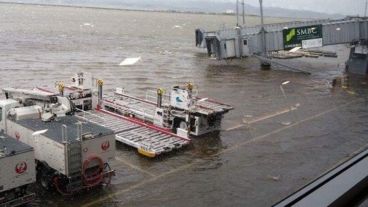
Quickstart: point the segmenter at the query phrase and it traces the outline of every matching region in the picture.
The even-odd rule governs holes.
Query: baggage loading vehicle
[[[133,147],[137,149],[138,153],[151,158],[176,149],[179,149],[190,144],[190,139],[181,137],[167,129],[161,128],[137,119],[111,112],[102,108],[98,102],[98,101],[102,101],[102,81],[93,80],[91,74],[87,73],[77,73],[72,79],[72,84],[67,86],[62,82],[57,82],[57,88],[35,88],[34,91],[51,95],[57,95],[61,94],[64,96],[69,97],[76,107],[76,116],[82,119],[113,130],[116,135],[116,140]],[[100,90],[101,89],[100,93],[91,90],[94,88],[93,83],[98,83]],[[85,110],[91,108],[94,110]]]
[[[83,110],[92,110],[92,87],[94,79],[90,73],[82,74],[84,73],[79,73],[74,75],[71,79],[72,84],[66,86],[62,81],[60,82],[56,82],[57,92],[55,92],[55,96],[59,94],[63,96],[68,97],[73,103],[76,108]],[[49,94],[51,92],[48,90],[44,90],[41,88],[35,88],[42,92],[45,92]]]
[[[2,115],[0,123],[1,129],[10,136],[34,148],[37,167],[37,175],[42,186],[46,188],[54,188],[63,195],[70,195],[81,190],[109,183],[114,171],[110,169],[108,161],[114,158],[115,154],[115,137],[113,131],[99,125],[80,119],[73,115],[75,109],[69,99],[65,97],[52,95],[45,92],[30,90],[10,88],[3,89],[7,99],[0,101],[0,111]]]
[[[38,88],[38,90],[55,94],[61,93],[65,96],[75,96],[89,91],[90,94],[85,94],[83,98],[72,99],[80,112],[77,115],[87,120],[107,127],[115,131],[117,140],[131,146],[137,148],[139,153],[149,157],[154,157],[165,152],[180,148],[190,143],[190,135],[198,136],[215,131],[220,130],[221,126],[221,121],[224,114],[233,109],[233,107],[207,98],[200,98],[196,96],[193,90],[193,85],[189,84],[185,87],[176,86],[172,88],[170,95],[165,95],[164,90],[160,89],[154,92],[150,91],[144,100],[127,94],[122,89],[118,88],[112,96],[103,95],[103,81],[92,78],[91,74],[87,73],[79,73],[72,77],[72,86],[65,86],[59,81],[57,92],[53,89]],[[98,90],[87,90],[95,87],[93,83],[96,83]],[[88,111],[82,110],[80,109],[90,108],[95,109]],[[86,100],[86,97],[91,100]]]
[[[95,79],[88,73],[78,73],[72,79],[73,85],[68,87],[63,86],[58,88],[74,89],[73,93],[68,91],[69,97],[75,97],[83,93],[83,98],[78,98],[72,99],[76,106],[82,106],[82,102],[85,108],[97,108],[107,110],[130,117],[133,117],[146,123],[150,123],[154,125],[176,133],[181,136],[186,137],[189,135],[199,136],[211,132],[220,130],[223,115],[234,108],[230,105],[218,102],[208,98],[202,98],[198,97],[193,89],[193,85],[189,83],[185,86],[173,86],[169,95],[165,95],[165,89],[157,89],[157,92],[148,91],[145,99],[139,98],[125,93],[123,89],[117,88],[115,92],[112,96],[103,96],[103,81]],[[97,83],[98,91],[94,93],[91,89],[95,81]],[[65,91],[59,90],[64,95]],[[92,97],[87,101],[85,98]]]
[[[179,136],[188,137],[191,135],[196,136],[200,136],[212,132],[221,130],[221,122],[224,115],[226,113],[233,109],[232,106],[215,101],[208,98],[200,98],[194,95],[192,83],[185,86],[175,86],[170,90],[170,95],[166,96],[165,95],[164,89],[157,89],[157,95],[146,95],[146,99],[142,99],[131,96],[126,93],[121,89],[117,89],[113,96],[104,98],[101,102],[100,107],[110,111],[135,117],[145,122],[148,122],[156,126],[170,130]]]
[[[36,182],[36,169],[35,165],[34,152],[33,148],[12,138],[8,136],[2,132],[0,132],[0,201],[0,207],[13,207],[22,205],[30,203],[34,200],[35,194],[31,190],[29,186]]]

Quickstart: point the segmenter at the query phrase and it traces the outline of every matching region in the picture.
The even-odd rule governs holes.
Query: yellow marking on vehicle
[[[142,148],[138,148],[138,153],[139,153],[147,157],[152,158],[156,157],[156,153],[152,152],[153,151],[148,151]]]

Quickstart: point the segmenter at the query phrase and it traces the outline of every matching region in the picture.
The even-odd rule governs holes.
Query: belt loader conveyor
[[[114,131],[116,135],[115,139],[128,145],[137,148],[139,153],[149,157],[154,157],[161,154],[177,149],[184,147],[190,143],[190,139],[180,137],[174,134],[167,131],[161,130],[152,125],[141,123],[132,119],[130,120],[126,117],[117,115],[107,111],[103,110],[97,110],[99,111],[81,112],[76,115],[81,118],[105,127],[110,129]]]
[[[104,100],[108,103],[104,103],[108,105],[111,103],[115,103],[119,105],[124,107],[131,112],[137,112],[134,114],[138,115],[140,114],[148,119],[153,119],[155,112],[157,106],[156,103],[148,100],[137,98],[121,92],[116,91],[112,97],[104,97]],[[233,109],[233,107],[227,104],[221,103],[207,98],[193,97],[194,105],[195,106],[192,110],[202,114],[208,115],[212,113],[216,113],[225,112]]]
[[[147,98],[143,99],[127,94],[121,88],[117,88],[114,94],[107,96],[103,94],[103,81],[93,78],[91,74],[82,72],[75,75],[72,79],[72,84],[67,86],[60,82],[57,85],[57,90],[54,88],[37,88],[36,90],[50,94],[67,96],[79,111],[78,116],[84,119],[111,129],[116,133],[116,140],[137,148],[140,153],[145,155],[151,157],[179,148],[190,143],[189,135],[199,136],[208,133],[220,130],[223,115],[234,108],[229,105],[217,102],[207,98],[198,98],[194,92],[192,84],[187,84],[186,87],[174,86],[171,90],[169,95],[165,95],[164,89],[159,89],[155,92],[152,100]],[[97,86],[97,91],[92,88]]]

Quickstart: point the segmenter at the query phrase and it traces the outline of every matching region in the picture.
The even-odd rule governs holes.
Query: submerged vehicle
[[[34,151],[32,147],[16,140],[8,136],[2,132],[0,132],[0,201],[0,207],[12,207],[19,206],[30,203],[34,200],[35,195],[30,188],[36,181],[36,171],[34,155]]]
[[[192,84],[188,84],[185,86],[173,86],[168,96],[163,88],[147,92],[146,98],[140,98],[127,94],[123,89],[119,88],[111,95],[103,95],[103,81],[93,78],[91,74],[87,73],[78,73],[72,79],[72,84],[67,86],[62,82],[58,82],[57,86],[57,90],[46,88],[37,88],[38,90],[52,94],[61,94],[69,98],[75,105],[78,111],[77,115],[87,120],[107,127],[115,131],[117,140],[138,149],[138,152],[146,156],[151,157],[180,148],[190,143],[190,136],[198,136],[220,130],[223,115],[234,108],[230,105],[221,103],[208,98],[201,98],[197,96]]]
[[[51,95],[43,92],[31,90],[11,88],[5,88],[3,90],[7,99],[0,101],[0,128],[8,135],[19,141],[29,145],[33,147],[36,161],[37,177],[43,187],[48,189],[54,187],[59,192],[64,195],[70,195],[85,189],[101,185],[105,183],[109,183],[114,171],[110,169],[108,162],[115,157],[115,137],[113,131],[99,125],[86,121],[78,119],[74,114],[75,110],[73,105],[68,98],[60,96]]]

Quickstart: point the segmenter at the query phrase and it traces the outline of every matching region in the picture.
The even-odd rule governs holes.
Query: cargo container
[[[8,136],[2,132],[0,132],[0,201],[0,207],[11,207],[23,205],[29,203],[34,199],[35,195],[32,191],[32,187],[29,186],[33,185],[36,181],[36,169],[35,164],[34,151],[32,147],[16,140]]]

